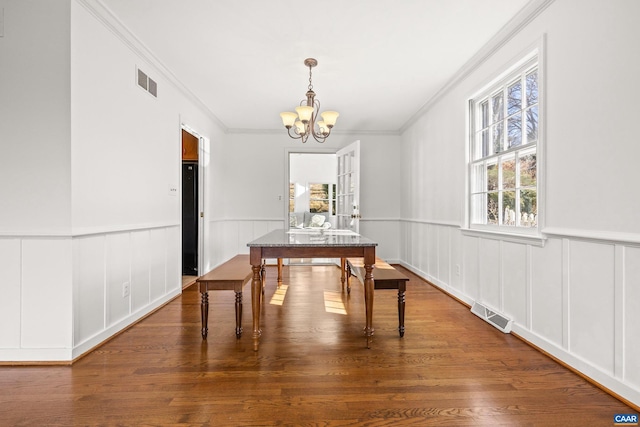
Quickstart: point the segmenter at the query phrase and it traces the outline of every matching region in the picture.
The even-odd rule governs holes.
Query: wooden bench
[[[400,337],[404,336],[405,299],[406,285],[409,278],[404,275],[380,258],[376,257],[376,262],[373,269],[374,289],[398,289],[398,309],[399,325],[398,329]],[[365,272],[363,258],[346,258],[347,280],[347,292],[350,293],[351,287],[351,276],[355,275],[361,283],[364,283]]]
[[[196,280],[201,296],[202,339],[206,339],[208,332],[208,312],[209,308],[208,295],[208,290],[235,290],[236,337],[240,338],[242,331],[241,321],[242,317],[242,292],[244,285],[252,279],[252,267],[249,260],[249,254],[244,255],[237,255]],[[261,271],[261,281],[263,275]]]

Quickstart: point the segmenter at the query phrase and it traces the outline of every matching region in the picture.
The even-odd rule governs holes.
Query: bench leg
[[[207,338],[208,330],[208,312],[209,308],[208,295],[208,291],[201,291],[201,319],[202,325],[201,332],[203,340]]]
[[[235,293],[235,303],[236,325],[236,336],[238,339],[241,337],[242,331],[241,321],[242,317],[242,302],[243,296],[241,291]]]
[[[399,325],[399,329],[398,327],[400,337],[404,337],[405,327],[404,323],[405,313],[405,294],[406,286],[403,284],[401,284],[398,289],[398,307]]]

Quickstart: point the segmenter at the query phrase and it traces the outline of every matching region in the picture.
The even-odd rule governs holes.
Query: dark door
[[[183,163],[182,168],[182,255],[183,275],[198,275],[198,165],[194,163]]]

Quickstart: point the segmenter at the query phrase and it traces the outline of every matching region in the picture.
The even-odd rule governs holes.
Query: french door
[[[359,209],[360,151],[360,141],[357,140],[337,152],[337,187],[336,206],[337,228],[340,229],[350,230],[359,233],[359,225],[360,213]]]

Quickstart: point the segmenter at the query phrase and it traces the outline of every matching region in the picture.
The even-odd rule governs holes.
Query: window
[[[309,204],[310,212],[318,213],[331,212],[332,215],[335,215],[335,184],[309,184],[309,194],[310,192]]]
[[[313,213],[329,213],[335,216],[336,206],[336,184],[321,184],[315,183],[303,184],[290,182],[289,187],[289,212],[296,212],[296,201],[298,204],[299,211],[303,211],[307,210]]]
[[[539,160],[538,156],[539,136],[539,79],[537,57],[532,59],[472,99],[470,103],[470,155],[469,168],[470,184],[469,188],[470,228],[517,233],[538,233],[538,203],[540,192],[538,181]]]

